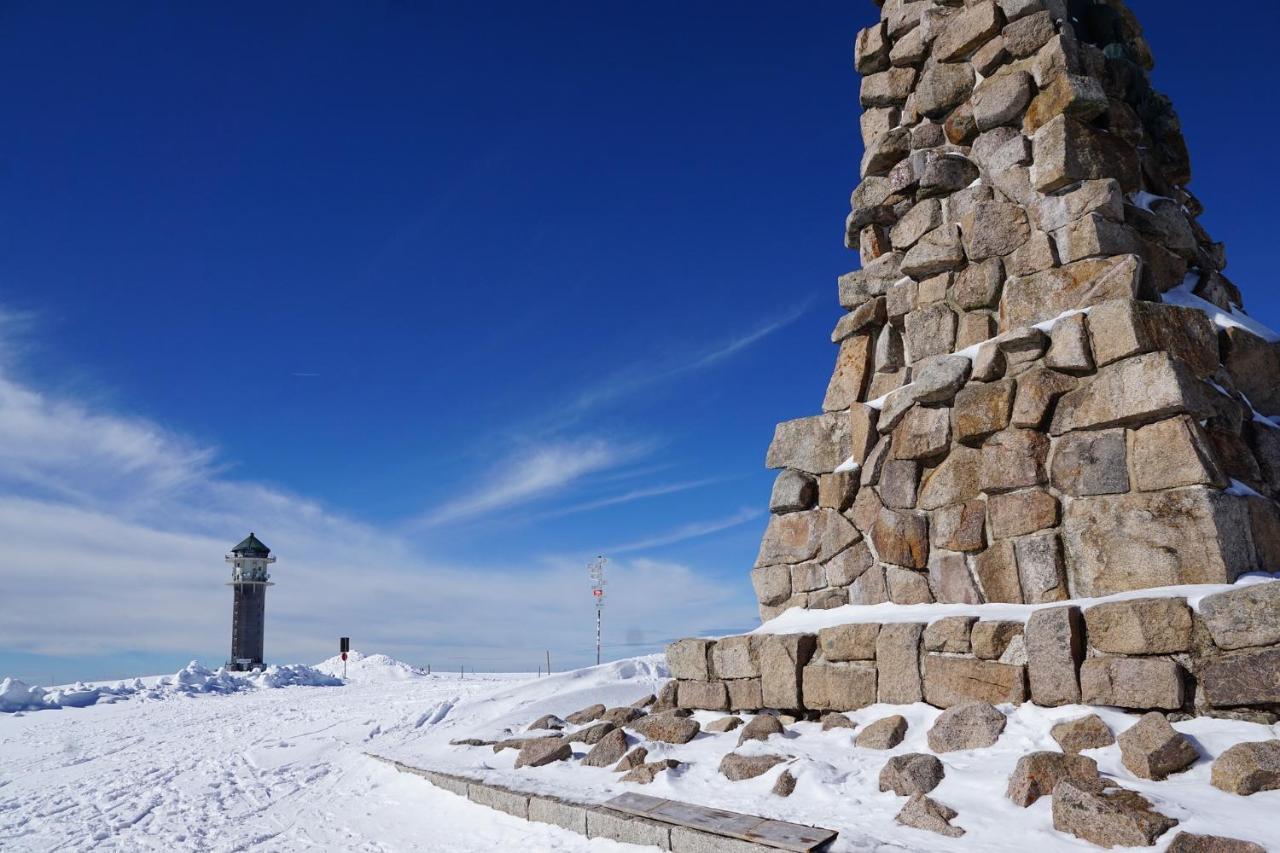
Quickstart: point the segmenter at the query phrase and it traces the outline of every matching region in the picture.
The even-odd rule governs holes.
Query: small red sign
[[[347,661],[348,657],[348,656],[347,652],[342,652],[341,655],[341,660],[345,662]]]

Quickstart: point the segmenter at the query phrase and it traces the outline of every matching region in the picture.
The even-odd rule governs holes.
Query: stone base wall
[[[1197,613],[1184,598],[1145,598],[1102,603],[1084,609],[1071,605],[1035,610],[1027,622],[980,620],[975,616],[949,616],[929,623],[847,624],[821,629],[817,634],[753,635],[677,641],[666,649],[678,707],[719,711],[785,710],[795,712],[852,711],[875,703],[906,704],[923,701],[944,709],[971,699],[997,704],[1029,701],[1046,706],[1085,704],[1201,715],[1230,716],[1270,722],[1280,719],[1280,581],[1246,586],[1203,599]]]

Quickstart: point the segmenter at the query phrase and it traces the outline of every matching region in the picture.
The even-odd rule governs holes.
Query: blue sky
[[[328,656],[335,636],[438,667],[532,668],[545,646],[565,665],[586,663],[594,652],[585,560],[601,550],[615,558],[605,636],[610,656],[654,650],[674,635],[749,627],[756,618],[748,579],[772,479],[761,463],[775,421],[817,411],[835,352],[826,337],[838,314],[834,278],[857,264],[840,239],[861,152],[852,39],[876,14],[872,3],[432,3],[5,4],[0,23],[0,535],[13,544],[0,566],[0,674],[108,678],[225,657],[230,606],[221,553],[253,527],[280,555],[269,603],[268,657],[307,660]],[[1182,116],[1209,231],[1228,245],[1231,275],[1256,317],[1280,326],[1270,258],[1279,172],[1269,149],[1275,77],[1268,38],[1280,20],[1274,4],[1242,3],[1211,28],[1200,3],[1134,0],[1159,62],[1154,78]]]

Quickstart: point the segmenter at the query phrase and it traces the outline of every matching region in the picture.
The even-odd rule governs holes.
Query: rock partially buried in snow
[[[763,774],[778,764],[787,761],[786,757],[775,755],[748,756],[735,753],[728,753],[722,760],[719,767],[719,772],[731,781],[740,781],[754,778]]]
[[[567,723],[575,725],[583,725],[599,719],[606,710],[604,704],[594,704],[569,715],[566,719]]]
[[[644,764],[648,755],[648,750],[642,746],[637,746],[620,759],[613,769],[614,772],[624,772],[632,770]]]
[[[1164,716],[1157,712],[1152,712],[1141,717],[1137,723],[1119,735],[1118,741],[1124,766],[1136,775],[1144,779],[1162,780],[1173,774],[1189,768],[1198,759],[1198,753],[1188,739],[1173,729]]]
[[[1015,804],[1024,808],[1029,806],[1041,797],[1050,795],[1058,782],[1064,779],[1071,780],[1084,790],[1100,793],[1104,786],[1099,774],[1097,763],[1091,758],[1073,754],[1043,751],[1031,753],[1020,758],[1009,780],[1007,795]]]
[[[484,746],[490,746],[494,745],[495,741],[475,738],[463,738],[449,741],[450,746],[469,746],[473,747]]]
[[[681,762],[673,759],[663,759],[658,761],[646,763],[638,766],[628,772],[622,777],[620,781],[641,784],[649,784],[655,779],[658,773],[681,766]]]
[[[530,767],[540,767],[558,761],[566,760],[572,756],[572,750],[568,741],[549,739],[535,739],[528,742],[521,748],[515,762],[515,768]]]
[[[600,714],[598,719],[620,727],[628,724],[641,717],[645,716],[647,712],[640,708],[633,706],[624,706],[609,709]]]
[[[738,742],[739,747],[749,740],[757,740],[764,741],[771,735],[784,733],[785,729],[778,718],[771,715],[761,714],[752,719],[741,731]]]
[[[1078,753],[1084,750],[1109,746],[1115,743],[1115,737],[1105,722],[1097,714],[1090,714],[1080,718],[1055,724],[1049,732],[1065,753]]]
[[[785,770],[780,774],[771,791],[774,795],[782,797],[788,797],[794,792],[797,780],[789,770]]]
[[[937,787],[944,777],[945,773],[942,763],[936,756],[923,753],[909,753],[891,758],[883,768],[879,777],[879,791],[891,791],[900,796],[927,793]]]
[[[692,740],[700,730],[699,722],[689,717],[681,716],[673,712],[665,712],[644,717],[632,723],[632,728],[641,735],[651,740],[675,744],[684,744]]]
[[[615,728],[602,736],[584,758],[582,763],[587,766],[596,767],[606,767],[614,764],[624,757],[627,746],[627,741],[625,733],[622,729]]]
[[[567,738],[570,742],[580,742],[589,745],[593,745],[597,743],[607,734],[618,729],[612,723],[602,722],[579,730],[568,735]]]
[[[716,733],[722,733],[729,732],[743,725],[743,721],[740,717],[734,716],[726,716],[717,719],[708,724],[704,727],[704,731]]]
[[[885,750],[894,748],[902,742],[908,729],[907,720],[902,715],[893,715],[876,721],[865,727],[855,739],[855,745],[862,748]]]
[[[559,730],[564,729],[566,725],[566,721],[555,715],[551,714],[547,714],[530,724],[525,731],[548,730]]]
[[[1225,751],[1213,762],[1211,780],[1213,786],[1225,791],[1245,796],[1260,792],[1280,789],[1280,739],[1236,744]]]
[[[922,794],[914,794],[894,819],[901,825],[936,833],[952,838],[964,835],[965,829],[950,825],[951,820],[958,816],[956,811]]]
[[[1266,853],[1265,848],[1258,844],[1237,839],[1218,836],[1202,835],[1194,835],[1189,833],[1179,832],[1175,837],[1167,849],[1167,853]]]
[[[1103,847],[1123,846],[1128,847],[1151,846],[1166,831],[1177,825],[1177,821],[1155,811],[1150,802],[1136,792],[1121,788],[1111,788],[1097,794],[1069,780],[1062,780],[1055,786],[1052,796],[1052,812],[1054,828]]]
[[[1007,723],[1005,715],[988,703],[970,702],[954,706],[940,715],[927,735],[928,744],[933,751],[941,753],[959,750],[990,747],[995,744]]]
[[[644,696],[631,703],[631,707],[638,708],[646,708],[655,703],[657,698],[653,693]]]
[[[854,724],[846,715],[839,713],[826,713],[821,719],[821,725],[822,731],[828,731],[838,728],[850,729],[854,728]]]
[[[547,736],[528,738],[519,737],[506,739],[498,741],[492,744],[492,749],[495,754],[507,749],[513,749],[520,750],[530,744],[540,742],[567,743],[561,735],[547,735]]]

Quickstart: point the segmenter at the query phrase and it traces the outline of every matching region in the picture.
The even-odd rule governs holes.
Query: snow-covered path
[[[475,805],[366,757],[363,752],[414,734],[423,725],[442,719],[459,699],[480,696],[528,676],[449,675],[328,687],[289,687],[230,695],[176,696],[159,701],[138,699],[93,707],[0,716],[0,849],[17,851],[158,850],[176,851],[321,850],[348,851],[639,850],[605,841],[590,841],[553,827],[531,824]]]

